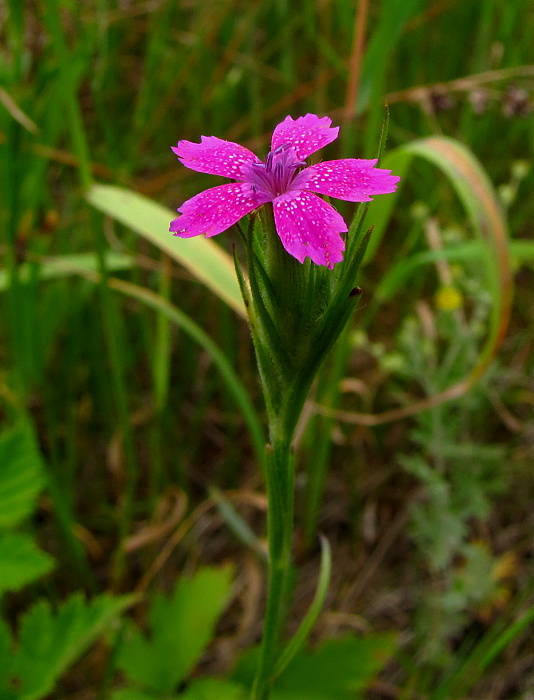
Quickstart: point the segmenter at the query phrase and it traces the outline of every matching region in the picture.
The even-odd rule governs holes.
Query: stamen
[[[290,186],[296,175],[299,168],[307,164],[302,161],[296,160],[296,155],[291,143],[284,143],[268,153],[264,163],[251,162],[249,172],[250,184],[257,188],[254,192],[261,190],[273,197],[277,197],[290,190]]]

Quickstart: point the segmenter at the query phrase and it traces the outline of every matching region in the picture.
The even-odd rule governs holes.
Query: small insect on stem
[[[349,296],[349,297],[353,297],[361,295],[363,290],[362,289],[361,287],[357,286],[350,291]]]

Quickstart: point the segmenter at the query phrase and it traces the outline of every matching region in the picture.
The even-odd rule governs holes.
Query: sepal
[[[338,338],[358,300],[352,292],[370,231],[359,246],[364,209],[360,207],[348,235],[346,259],[332,270],[314,264],[308,259],[302,265],[285,251],[277,235],[271,211],[268,204],[262,210],[261,217],[252,217],[244,238],[247,254],[248,284],[236,258],[236,270],[249,318],[270,424],[283,427],[283,434],[292,435],[311,385],[322,362]]]

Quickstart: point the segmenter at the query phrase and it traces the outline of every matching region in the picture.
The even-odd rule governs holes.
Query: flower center
[[[290,186],[299,168],[306,165],[306,163],[297,159],[294,148],[290,143],[286,143],[269,152],[265,161],[261,163],[251,163],[248,174],[248,179],[254,191],[262,191],[274,197],[280,196],[290,190]]]

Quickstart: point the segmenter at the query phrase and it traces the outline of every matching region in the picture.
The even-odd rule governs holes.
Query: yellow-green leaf
[[[140,234],[185,267],[200,281],[208,287],[233,308],[237,313],[246,318],[245,310],[231,257],[212,241],[203,237],[184,239],[173,236],[169,229],[170,222],[175,216],[174,212],[133,191],[110,185],[95,184],[89,190],[87,196],[88,201],[99,210]]]

